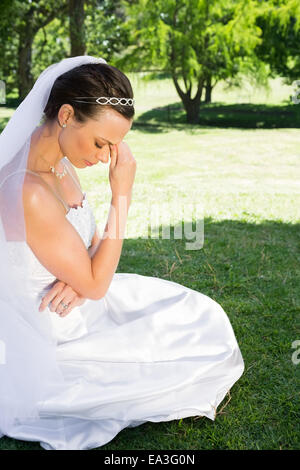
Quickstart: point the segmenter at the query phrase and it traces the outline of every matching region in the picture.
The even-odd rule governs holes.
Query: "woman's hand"
[[[39,309],[39,311],[43,311],[46,306],[51,302],[50,311],[55,312],[62,317],[66,316],[75,307],[84,303],[86,299],[72,289],[72,288],[62,281],[58,280],[51,289],[42,299]],[[63,302],[64,304],[68,304],[68,308],[64,309],[60,302]]]
[[[110,146],[111,156],[111,160],[109,170],[109,178],[112,194],[114,196],[127,195],[131,194],[131,192],[134,181],[136,170],[136,161],[133,156],[128,144],[122,141],[118,144],[112,145]]]

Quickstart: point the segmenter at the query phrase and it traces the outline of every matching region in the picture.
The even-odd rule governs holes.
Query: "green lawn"
[[[170,80],[161,80],[146,85],[133,78],[137,107],[136,124],[125,139],[130,146],[137,161],[137,170],[132,203],[129,213],[127,234],[117,272],[129,272],[164,278],[180,283],[208,295],[221,304],[231,321],[245,362],[245,371],[219,406],[215,422],[203,417],[194,417],[163,423],[146,423],[138,427],[121,431],[112,441],[98,449],[106,450],[129,449],[300,449],[299,419],[300,401],[299,383],[300,367],[292,362],[292,342],[300,339],[300,269],[300,183],[300,139],[297,127],[286,126],[284,115],[278,115],[274,121],[277,127],[263,128],[239,126],[237,120],[232,127],[226,122],[219,122],[221,127],[185,125],[183,121],[184,116]],[[155,206],[162,207],[162,226],[172,206],[172,224],[178,226],[182,218],[180,210],[187,203],[196,203],[203,208],[204,226],[204,244],[200,250],[186,250],[186,239],[172,239],[154,238],[148,230],[149,212]],[[245,91],[225,92],[220,84],[213,95],[219,107],[234,106],[270,106],[276,109],[287,105],[291,87],[284,87],[277,78],[272,81],[269,96],[261,90],[243,98]],[[100,230],[104,229],[109,201],[108,164],[78,171],[82,184],[87,190]],[[5,437],[0,440],[0,449],[41,449],[38,443],[13,440]],[[164,121],[164,112],[156,109],[177,104],[178,115],[173,116],[173,122]],[[3,127],[10,110],[0,109]]]

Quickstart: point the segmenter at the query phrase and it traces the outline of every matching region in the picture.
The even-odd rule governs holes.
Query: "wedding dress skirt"
[[[57,280],[38,260],[27,244],[23,244],[31,273],[29,295],[33,297],[37,308],[28,315],[49,316],[53,328],[52,333],[56,343],[56,357],[65,381],[65,390],[37,404],[40,417],[26,422],[16,423],[9,437],[27,441],[38,441],[45,450],[81,450],[99,447],[109,442],[124,428],[136,426],[148,421],[154,422],[175,420],[193,416],[204,416],[214,421],[217,407],[244,370],[244,362],[229,319],[220,305],[208,296],[179,284],[158,278],[128,273],[115,273],[106,295],[99,300],[87,299],[83,305],[76,307],[65,317],[60,317],[47,307],[42,313],[38,311],[41,299]],[[66,217],[78,232],[88,249],[95,230],[95,218],[85,194],[82,206],[71,208]],[[12,242],[10,255],[13,264],[18,258],[18,244]]]

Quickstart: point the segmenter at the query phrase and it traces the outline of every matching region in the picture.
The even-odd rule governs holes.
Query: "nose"
[[[108,163],[110,154],[110,151],[109,150],[104,153],[102,153],[97,157],[99,161],[103,162],[104,163]]]

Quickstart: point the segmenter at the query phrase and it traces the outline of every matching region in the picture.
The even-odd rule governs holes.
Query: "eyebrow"
[[[109,141],[108,140],[103,138],[104,137],[98,137],[98,138],[107,142],[112,145],[115,145]]]

